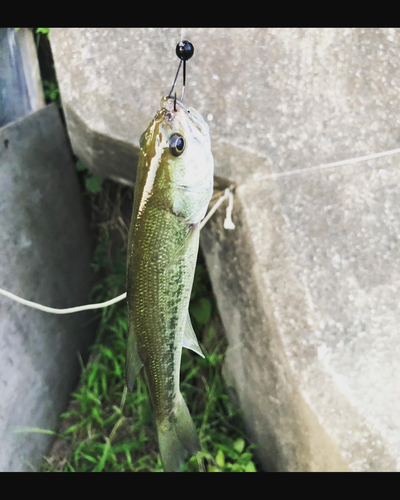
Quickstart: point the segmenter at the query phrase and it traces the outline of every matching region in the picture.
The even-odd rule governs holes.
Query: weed
[[[88,363],[83,368],[79,386],[72,396],[72,400],[68,411],[62,415],[57,438],[51,454],[43,464],[42,471],[108,472],[112,471],[129,472],[149,471],[158,472],[162,470],[151,406],[144,377],[139,375],[134,393],[128,392],[125,383],[125,355],[127,328],[127,310],[124,302],[102,310],[100,326],[95,344],[91,348],[91,355]],[[233,408],[227,395],[221,372],[221,366],[226,348],[226,341],[204,263],[200,255],[196,271],[190,309],[193,313],[193,323],[205,353],[205,360],[186,350],[182,353],[181,390],[187,402],[199,434],[202,451],[185,463],[183,470],[191,472],[198,471],[255,472],[258,468],[253,455],[255,446],[251,444],[244,431],[239,410]],[[110,250],[111,240],[106,230],[102,235],[94,256],[94,270],[106,276],[94,287],[91,299],[97,301],[107,300],[120,293],[125,281],[125,249],[115,253]]]
[[[85,187],[88,192],[92,194],[96,194],[101,192],[103,183],[105,179],[92,173],[88,170],[81,160],[78,160],[76,164],[76,169],[78,172],[82,172],[84,177]]]
[[[35,39],[36,50],[37,50],[44,94],[46,104],[56,103],[59,109],[62,110],[61,98],[55,71],[50,45],[49,38],[50,28],[46,28],[36,27],[37,28],[32,28]],[[14,28],[15,32],[21,28]]]

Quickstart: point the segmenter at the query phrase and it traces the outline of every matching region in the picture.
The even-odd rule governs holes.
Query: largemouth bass
[[[164,96],[161,106],[142,137],[128,247],[127,295],[129,322],[126,371],[128,388],[132,390],[138,373],[143,365],[149,389],[157,428],[161,459],[165,471],[179,471],[186,456],[194,454],[201,449],[197,433],[186,404],[181,394],[179,384],[182,347],[187,347],[203,356],[191,324],[188,309],[199,244],[200,222],[204,217],[213,192],[213,175],[214,167],[210,142],[209,127],[198,112],[192,108],[186,109],[178,99]]]

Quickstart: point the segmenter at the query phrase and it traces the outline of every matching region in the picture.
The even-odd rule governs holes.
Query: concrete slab
[[[400,42],[400,30],[392,28],[186,28],[182,34],[194,44],[195,54],[188,64],[185,102],[199,110],[210,124],[217,175],[242,183],[264,174],[268,163],[274,172],[300,168],[398,147],[400,73],[397,55]],[[116,149],[139,147],[139,140],[162,96],[169,92],[178,64],[174,48],[181,38],[181,28],[52,28],[50,37],[60,88],[73,148],[92,169],[128,180],[134,179],[136,163],[124,158],[111,163],[108,156],[102,161],[101,139],[92,147],[92,136],[108,136]]]
[[[31,29],[27,28],[20,28],[17,33],[14,28],[0,28],[0,65],[1,69],[0,80],[0,128],[18,119],[44,107],[45,103],[34,39]]]
[[[203,232],[202,243],[230,345],[225,371],[242,404],[249,431],[260,445],[264,467],[273,470],[400,470],[397,399],[399,374],[398,260],[398,156],[309,173],[308,167],[398,148],[400,70],[397,56],[400,45],[400,30],[391,28],[223,28],[184,29],[183,36],[194,44],[195,54],[188,64],[188,83],[184,102],[198,109],[210,124],[216,175],[236,184],[235,232],[224,232],[220,213]],[[139,138],[157,108],[160,97],[168,92],[178,64],[173,51],[181,36],[181,29],[59,29],[52,30],[50,35],[61,92],[73,148],[91,170],[130,183],[134,181]],[[304,174],[271,179],[271,173],[285,173],[304,169]]]
[[[68,139],[54,104],[0,129],[0,249],[0,286],[26,299],[59,308],[87,303],[92,281],[91,261],[92,244]],[[59,416],[66,406],[80,372],[79,353],[85,358],[85,353],[94,333],[95,323],[87,324],[94,314],[87,313],[59,316],[37,311],[0,296],[0,440],[2,444],[0,451],[0,471],[29,471],[36,470],[51,441],[51,436],[40,434],[14,434],[17,427],[34,427],[55,430]]]
[[[400,470],[398,353],[400,349],[399,310],[400,277],[398,236],[399,232],[399,196],[400,176],[398,156],[373,161],[339,170],[242,185],[237,188],[234,216],[236,230],[222,232],[223,211],[203,229],[202,242],[222,318],[229,338],[226,374],[237,393],[255,441],[260,444],[263,461],[269,470],[315,471],[348,469],[358,471]]]

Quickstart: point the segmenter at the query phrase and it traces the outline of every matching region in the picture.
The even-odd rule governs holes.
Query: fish
[[[180,391],[180,371],[182,348],[187,348],[204,357],[190,321],[189,305],[199,245],[200,224],[206,213],[213,191],[214,166],[209,127],[199,112],[192,108],[186,109],[178,98],[164,95],[159,109],[140,139],[140,150],[131,223],[128,237],[127,282],[128,331],[126,359],[126,378],[128,390],[133,390],[136,378],[143,366],[149,390],[156,426],[161,459],[165,472],[180,471],[185,459],[200,451],[200,441],[186,403]]]

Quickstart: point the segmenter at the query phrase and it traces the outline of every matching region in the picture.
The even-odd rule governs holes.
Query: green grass
[[[108,472],[162,471],[151,407],[144,378],[140,375],[134,392],[128,392],[125,383],[125,356],[127,325],[127,310],[124,302],[102,310],[97,339],[92,347],[89,361],[82,369],[81,381],[73,395],[69,410],[61,416],[57,438],[51,454],[44,461],[41,471]],[[229,400],[221,374],[221,366],[227,346],[204,264],[201,260],[197,266],[190,308],[194,327],[207,357],[203,359],[185,349],[182,356],[181,379],[181,390],[187,402],[199,434],[202,450],[185,463],[183,471],[218,471],[253,472],[259,470],[253,455],[255,446],[250,443],[244,431],[239,411],[233,408]],[[125,284],[125,249],[118,251],[115,258],[111,258],[110,239],[105,232],[95,252],[94,270],[98,273],[105,273],[105,277],[94,287],[91,299],[95,301],[107,300],[120,293]]]
[[[49,38],[50,28],[34,27],[33,26],[32,31],[34,37],[38,58],[43,88],[43,92],[46,104],[56,103],[59,109],[62,110],[62,106],[60,93],[56,76],[55,69],[50,46]],[[15,32],[21,28],[14,28]]]

